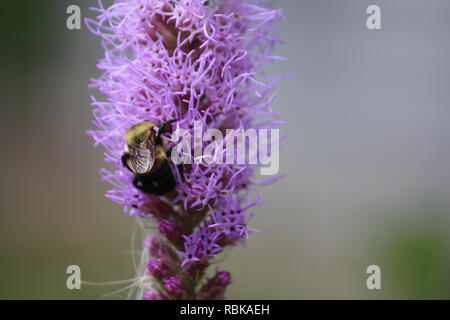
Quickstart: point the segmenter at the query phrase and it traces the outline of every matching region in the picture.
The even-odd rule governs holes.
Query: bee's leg
[[[131,172],[133,172],[129,166],[128,163],[129,158],[130,160],[130,155],[128,153],[124,153],[121,158],[122,164],[125,168],[126,168]]]
[[[162,143],[161,140],[161,136],[164,132],[167,127],[167,125],[172,123],[176,121],[176,119],[173,119],[168,121],[161,123],[163,124],[159,127],[158,132],[156,139],[157,143]]]
[[[177,167],[180,175],[183,181],[184,172],[184,169],[183,164],[179,164]]]

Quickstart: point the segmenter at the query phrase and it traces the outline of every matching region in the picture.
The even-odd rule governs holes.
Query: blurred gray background
[[[278,26],[285,45],[278,47],[276,54],[290,57],[290,61],[269,66],[269,73],[296,73],[278,85],[279,94],[273,105],[288,123],[281,129],[288,137],[283,146],[280,166],[285,180],[262,189],[265,204],[250,226],[271,229],[265,234],[252,236],[246,248],[232,250],[218,267],[232,271],[234,285],[227,291],[230,299],[265,299],[450,298],[450,238],[448,234],[450,219],[450,53],[450,2],[445,0],[308,0],[275,0],[273,6],[283,8],[287,19]],[[95,92],[87,88],[90,78],[99,76],[94,64],[102,54],[99,40],[83,26],[81,32],[66,29],[66,9],[69,4],[79,4],[83,17],[94,15],[87,10],[97,1],[43,0],[3,1],[0,6],[1,123],[2,148],[0,194],[0,299],[27,298],[98,299],[122,286],[84,287],[79,291],[67,291],[65,269],[70,264],[80,265],[84,280],[101,282],[134,278],[131,239],[133,220],[122,214],[122,208],[103,196],[109,186],[101,181],[97,171],[103,164],[103,150],[94,148],[85,130],[92,128],[89,96]],[[366,27],[366,9],[371,3],[381,6],[382,30],[369,31]],[[373,264],[380,265],[382,274],[382,290],[366,289],[366,267]],[[107,298],[124,298],[124,292]]]

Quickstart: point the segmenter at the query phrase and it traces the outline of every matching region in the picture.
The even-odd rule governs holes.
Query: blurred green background
[[[311,299],[450,298],[450,209],[450,81],[449,2],[436,0],[346,1],[274,1],[274,6],[284,8],[287,20],[278,25],[284,44],[275,53],[291,57],[290,62],[271,65],[267,71],[274,73],[295,72],[295,76],[278,84],[279,94],[273,106],[288,123],[281,129],[288,137],[281,153],[281,170],[286,176],[279,184],[263,188],[265,204],[250,226],[271,229],[265,234],[252,236],[246,248],[235,248],[219,266],[232,272],[234,283],[227,295],[233,299]],[[96,172],[103,166],[103,150],[92,147],[92,140],[84,132],[91,127],[90,95],[97,93],[87,88],[90,78],[99,76],[94,64],[103,55],[99,41],[83,27],[79,32],[66,29],[66,7],[71,4],[79,4],[83,17],[94,16],[87,9],[97,1],[17,0],[0,3],[1,126],[2,148],[0,194],[0,299],[99,299],[122,286],[82,286],[82,290],[69,291],[66,287],[66,267],[72,264],[80,265],[83,280],[101,282],[134,278],[132,234],[134,220],[122,214],[122,208],[103,197],[108,187]],[[366,7],[377,3],[382,9],[382,31],[368,31],[365,25]],[[381,266],[381,290],[368,290],[366,268],[373,264]],[[125,298],[126,291],[107,298]]]

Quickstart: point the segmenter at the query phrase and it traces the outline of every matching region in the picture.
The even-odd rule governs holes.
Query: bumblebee
[[[148,194],[159,195],[163,195],[173,190],[176,184],[172,171],[169,164],[161,136],[169,124],[176,120],[171,120],[162,124],[157,133],[155,131],[156,125],[148,121],[144,121],[134,125],[128,130],[125,136],[126,142],[125,152],[121,158],[123,166],[134,174],[133,185],[138,189]]]

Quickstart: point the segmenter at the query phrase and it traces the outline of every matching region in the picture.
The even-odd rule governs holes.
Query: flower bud
[[[210,264],[207,260],[202,259],[202,260],[197,261],[193,261],[186,263],[184,267],[183,274],[193,279],[202,277],[207,267],[208,268]]]
[[[149,195],[147,201],[143,205],[141,211],[145,212],[144,213],[143,217],[146,217],[150,215],[154,217],[159,220],[166,219],[171,219],[177,217],[177,214],[171,206],[164,201],[158,197],[153,196]]]
[[[183,295],[183,290],[180,279],[176,277],[172,277],[164,281],[164,287],[168,295],[177,299],[181,299]]]
[[[201,299],[214,300],[223,299],[226,287],[231,283],[231,274],[227,271],[221,271],[216,273],[216,274],[213,278],[209,279],[207,283],[202,287],[199,293],[199,298]]]
[[[159,232],[164,236],[172,243],[176,246],[180,248],[184,247],[183,246],[184,240],[175,222],[171,220],[162,220],[159,225]]]
[[[161,293],[155,290],[151,289],[144,294],[143,299],[146,300],[168,300],[168,297]]]
[[[160,238],[153,236],[148,236],[143,240],[144,247],[148,249],[150,256],[155,257],[159,257],[160,255],[160,251],[163,244]]]
[[[166,263],[161,259],[153,258],[147,263],[147,267],[149,271],[149,274],[159,280],[167,279],[169,277],[173,274],[173,270],[169,267],[167,263]]]
[[[179,263],[179,258],[174,250],[167,245],[164,240],[159,237],[155,236],[148,236],[143,243],[145,248],[147,248],[149,253],[150,257],[158,258],[162,259],[171,265]]]
[[[224,288],[231,284],[231,274],[227,271],[221,271],[217,273],[215,277],[218,285],[224,287]]]

